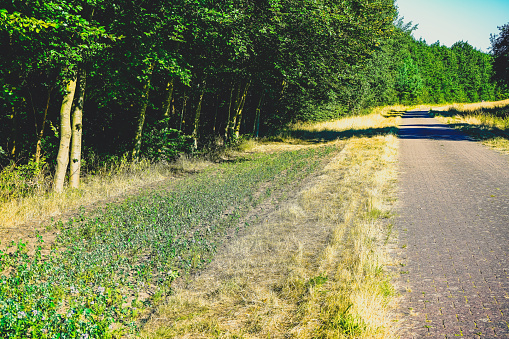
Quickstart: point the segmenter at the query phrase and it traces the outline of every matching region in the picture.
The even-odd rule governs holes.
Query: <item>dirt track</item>
[[[405,289],[400,310],[405,314],[402,325],[405,329],[402,338],[454,338],[462,335],[468,338],[509,338],[509,157],[495,152],[483,146],[432,118],[425,112],[409,112],[404,115],[400,131],[400,206],[396,224],[400,237],[399,244],[402,260],[401,281]]]

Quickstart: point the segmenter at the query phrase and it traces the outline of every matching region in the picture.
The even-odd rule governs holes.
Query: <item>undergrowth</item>
[[[185,278],[208,263],[222,242],[225,235],[246,211],[270,196],[273,191],[284,189],[312,172],[331,151],[331,146],[267,155],[255,155],[208,169],[150,192],[130,198],[118,205],[111,204],[89,215],[83,215],[54,225],[59,234],[50,249],[44,243],[43,238],[39,235],[37,247],[33,254],[22,241],[10,244],[0,255],[0,336],[12,338],[60,338],[119,337],[136,332],[138,322],[146,316],[149,309],[171,292],[172,282],[179,277]],[[263,184],[271,182],[268,189]]]

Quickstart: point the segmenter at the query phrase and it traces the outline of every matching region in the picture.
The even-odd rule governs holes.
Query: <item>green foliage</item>
[[[493,35],[490,37],[492,54],[494,57],[493,67],[494,73],[493,78],[506,88],[505,89],[506,93],[509,93],[509,27],[509,23],[499,27],[498,27],[500,31],[498,35]]]
[[[167,127],[169,122],[166,119],[159,122],[152,128],[144,134],[142,153],[143,157],[157,161],[163,160],[168,161],[172,161],[176,159],[179,154],[189,154],[193,152],[193,138],[189,136],[183,135],[181,131]]]
[[[171,291],[171,283],[177,278],[202,268],[210,261],[230,228],[237,226],[241,216],[269,196],[261,192],[266,190],[265,183],[271,183],[271,191],[287,189],[316,169],[325,157],[333,156],[334,147],[323,147],[276,154],[252,156],[232,164],[224,163],[215,170],[209,170],[169,184],[170,186],[129,199],[119,205],[109,205],[92,213],[89,217],[81,216],[56,225],[60,233],[50,252],[41,249],[43,245],[41,238],[33,255],[28,255],[25,245],[20,242],[15,249],[0,253],[0,316],[0,337],[24,338],[29,335],[44,338],[64,337],[70,338],[123,336],[135,330],[135,322],[145,309]],[[319,277],[315,283],[322,283]]]
[[[19,165],[13,163],[9,166],[4,167],[0,173],[0,201],[5,201],[30,195],[44,188],[45,183],[45,177],[47,173],[46,159],[42,157],[38,163],[32,158],[27,164]]]
[[[418,67],[409,56],[403,62],[402,66],[400,67],[398,77],[396,81],[395,88],[398,93],[400,103],[408,104],[416,102],[420,95],[423,88],[423,81],[420,74]]]
[[[436,103],[501,99],[509,92],[500,80],[496,86],[491,77],[493,65],[505,65],[502,59],[478,51],[462,41],[449,48],[436,43],[429,45],[412,37],[413,26],[398,19],[393,0],[342,1],[308,0],[247,1],[241,0],[215,1],[148,1],[122,0],[114,2],[83,0],[42,0],[37,5],[20,1],[9,2],[0,12],[0,143],[3,150],[0,166],[32,157],[44,118],[43,148],[49,164],[54,164],[58,144],[59,108],[65,79],[74,78],[77,67],[88,72],[83,127],[84,151],[107,156],[119,156],[129,151],[141,122],[146,122],[142,130],[142,153],[152,160],[174,158],[177,153],[189,151],[187,135],[193,134],[196,120],[199,147],[212,140],[224,139],[226,145],[239,136],[231,132],[269,134],[290,122],[327,120],[361,112],[369,107],[400,103],[413,104],[423,102]],[[492,43],[503,40],[504,30]],[[146,119],[141,119],[140,112],[146,112]]]

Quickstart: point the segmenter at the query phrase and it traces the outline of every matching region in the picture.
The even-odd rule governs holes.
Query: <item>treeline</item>
[[[77,186],[83,153],[86,160],[98,155],[104,158],[126,154],[135,159],[141,155],[152,159],[171,158],[178,152],[232,142],[242,134],[261,135],[292,121],[329,119],[359,111],[370,106],[399,103],[491,100],[501,95],[491,80],[491,56],[476,50],[464,42],[449,48],[413,40],[410,26],[396,20],[397,14],[393,0],[340,1],[314,0],[201,0],[104,1],[100,0],[41,0],[36,3],[12,0],[0,10],[0,165],[11,163],[39,165],[47,160],[51,169],[56,164],[55,187],[60,191],[69,163],[72,186]]]
[[[354,85],[349,99],[356,102],[358,109],[375,105],[408,104],[436,104],[458,102],[473,102],[504,99],[509,93],[505,87],[497,84],[493,79],[493,56],[475,49],[466,42],[457,42],[450,48],[442,45],[438,42],[429,45],[425,41],[417,40],[412,36],[412,32],[416,27],[399,19],[395,24],[395,30],[391,38],[384,40],[380,47],[373,55],[364,67],[352,75]]]

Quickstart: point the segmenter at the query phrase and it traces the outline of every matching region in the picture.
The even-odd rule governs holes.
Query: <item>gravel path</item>
[[[399,215],[396,219],[396,227],[400,235],[399,244],[402,260],[401,279],[404,290],[400,308],[403,313],[402,326],[405,330],[401,338],[456,338],[462,336],[469,338],[509,338],[509,157],[487,148],[432,118],[425,112],[409,112],[404,115],[400,131],[400,204]]]

